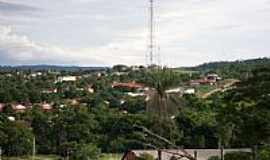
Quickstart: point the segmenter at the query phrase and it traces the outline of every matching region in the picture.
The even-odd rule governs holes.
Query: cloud
[[[0,24],[3,25],[15,25],[24,23],[29,22],[33,22],[33,20],[36,20],[43,11],[43,9],[29,5],[16,2],[12,1],[8,1],[0,0]]]
[[[0,62],[5,64],[5,60],[9,60],[6,63],[19,64],[33,64],[31,63],[40,64],[73,64],[78,63],[78,59],[82,63],[84,58],[89,64],[94,63],[101,63],[93,58],[89,58],[85,57],[81,54],[76,53],[76,50],[72,50],[58,47],[44,44],[40,44],[30,40],[27,36],[21,36],[14,33],[11,27],[0,26],[0,55],[2,62]]]
[[[16,3],[7,2],[2,0],[1,2],[0,0],[0,11],[3,12],[29,12],[38,11],[41,9],[34,7],[22,4]]]
[[[37,43],[31,40],[26,36],[19,35],[15,33],[12,27],[4,26],[0,26],[0,63],[3,64],[19,65],[26,64],[49,64],[82,65],[88,66],[105,65],[112,65],[119,62],[127,62],[131,59],[133,59],[135,63],[141,61],[140,56],[137,52],[143,49],[136,46],[141,46],[139,41],[133,41],[133,45],[122,41],[111,43],[106,46],[93,48],[85,48],[75,49],[65,48],[44,44]],[[134,55],[130,52],[130,48],[133,48]]]

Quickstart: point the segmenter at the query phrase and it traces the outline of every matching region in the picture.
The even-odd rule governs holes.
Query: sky
[[[148,36],[149,0],[0,0],[0,65],[19,65],[42,64],[67,65],[90,66],[111,66],[117,64],[139,65],[147,63],[148,43]],[[155,62],[163,65],[172,66],[191,66],[212,61],[227,61],[264,57],[270,57],[270,0],[155,0]]]

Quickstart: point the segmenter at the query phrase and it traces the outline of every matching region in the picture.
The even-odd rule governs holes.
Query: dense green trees
[[[27,154],[31,153],[32,149],[33,136],[32,132],[30,128],[28,128],[26,123],[21,121],[13,122],[14,121],[9,121],[7,117],[3,115],[0,115],[0,145],[4,153],[5,154],[11,156],[18,156]]]
[[[74,152],[71,157],[72,160],[98,160],[99,157],[101,153],[99,149],[98,149],[96,145],[92,144],[85,144],[77,146],[75,151]]]
[[[168,68],[136,71],[129,71],[128,75],[120,77],[108,76],[82,78],[75,83],[54,83],[54,77],[26,78],[16,75],[11,77],[5,76],[0,76],[0,103],[25,102],[30,102],[35,104],[32,109],[22,113],[15,113],[9,104],[0,115],[0,143],[5,155],[22,155],[31,153],[33,138],[35,138],[37,153],[42,154],[58,154],[75,160],[80,159],[96,159],[100,152],[123,152],[129,149],[172,148],[174,144],[188,148],[216,148],[221,146],[228,147],[251,147],[255,145],[264,146],[270,146],[270,100],[269,96],[270,90],[270,70],[267,66],[250,72],[248,78],[244,79],[232,89],[223,93],[218,93],[207,99],[200,99],[192,95],[181,97],[177,94],[170,94],[165,91],[181,84],[186,78]],[[153,103],[145,102],[146,97],[129,97],[123,90],[112,89],[111,84],[115,79],[126,81],[130,80],[129,75],[139,82],[144,82],[150,89],[150,95]],[[42,102],[54,102],[53,109],[46,112],[38,105]],[[259,152],[262,158],[266,159],[269,154],[267,147],[261,147],[264,149]],[[59,93],[42,93],[42,90],[58,88]],[[85,86],[91,86],[95,92],[91,93],[81,90]],[[153,114],[148,114],[145,106],[157,109]],[[72,105],[66,102],[70,100],[79,100],[79,105]],[[9,121],[7,116],[14,116],[16,121]],[[174,110],[169,110],[172,105]],[[171,144],[166,142],[170,140]]]
[[[230,137],[231,145],[241,146],[249,146],[262,144],[269,143],[270,134],[270,117],[270,107],[269,103],[270,83],[270,68],[260,68],[252,71],[252,77],[239,83],[237,88],[226,93],[223,102],[224,106],[221,106],[217,116],[220,123],[219,126],[223,126],[223,130],[229,131]]]
[[[185,69],[188,69],[203,72],[205,73],[209,72],[213,72],[217,73],[224,78],[237,78],[237,79],[241,78],[248,77],[248,73],[253,70],[257,68],[268,66],[270,65],[270,59],[268,58],[257,58],[259,59],[254,59],[239,61],[227,62],[229,61],[217,62],[206,63],[195,67],[187,68]]]

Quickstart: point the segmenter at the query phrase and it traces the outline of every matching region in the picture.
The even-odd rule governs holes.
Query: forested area
[[[261,160],[270,160],[270,65],[263,65],[248,71],[249,76],[244,78],[232,89],[225,92],[219,92],[206,99],[201,99],[193,95],[180,96],[166,93],[166,90],[184,83],[188,76],[179,73],[167,68],[149,69],[143,69],[139,71],[129,71],[127,75],[114,75],[110,73],[106,76],[92,76],[78,80],[73,83],[61,83],[55,82],[56,76],[48,73],[36,78],[25,78],[25,74],[9,76],[2,74],[0,78],[0,102],[7,105],[0,114],[0,145],[5,156],[18,156],[31,154],[34,140],[38,154],[56,154],[64,157],[68,156],[72,159],[97,159],[100,153],[122,153],[130,149],[174,148],[175,147],[146,133],[144,128],[168,140],[177,146],[187,148],[218,148],[222,146],[226,148],[258,147]],[[135,80],[144,84],[153,90],[150,101],[145,101],[145,97],[129,97],[124,94],[124,90],[110,87],[113,81],[124,81]],[[14,112],[11,105],[15,103],[29,103],[33,104],[32,108],[24,112]],[[53,110],[45,112],[38,106],[42,102],[53,103]],[[93,94],[79,89],[90,84],[94,90]],[[41,92],[57,88],[58,92],[51,94]],[[75,105],[67,101],[75,98],[79,103]],[[15,121],[10,121],[9,116],[15,117]],[[241,75],[237,69],[237,74]]]
[[[247,76],[246,74],[259,67],[262,67],[270,64],[270,59],[268,58],[257,58],[259,59],[241,60],[231,62],[227,61],[221,62],[213,62],[207,63],[194,67],[187,68],[185,69],[198,71],[205,72],[214,72],[220,74],[222,77],[227,78],[239,78]]]

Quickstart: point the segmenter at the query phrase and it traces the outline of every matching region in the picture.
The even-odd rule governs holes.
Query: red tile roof
[[[140,88],[144,87],[144,84],[138,83],[134,81],[129,81],[131,82],[123,83],[117,82],[113,82],[112,86],[113,88],[118,87],[134,88]]]
[[[0,112],[2,112],[4,108],[5,105],[1,103],[0,104]]]

